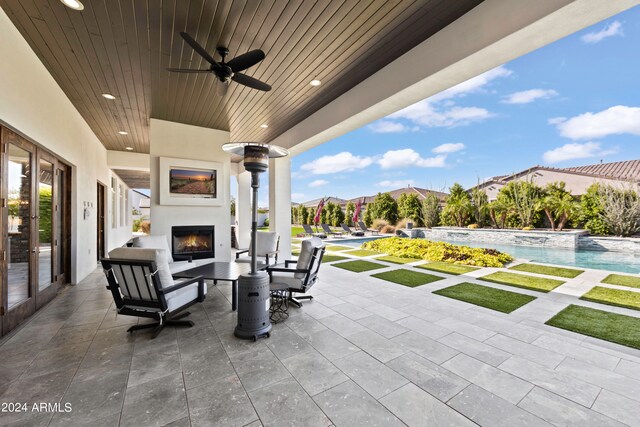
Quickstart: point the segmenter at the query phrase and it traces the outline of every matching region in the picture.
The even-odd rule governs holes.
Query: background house
[[[554,182],[565,182],[566,188],[573,196],[582,196],[590,186],[595,183],[611,184],[616,186],[640,183],[640,160],[626,161],[596,164],[565,168],[556,168],[538,165],[514,174],[492,177],[475,187],[472,187],[469,191],[477,187],[485,190],[490,201],[495,200],[499,191],[511,181],[516,180],[530,180],[542,187]]]

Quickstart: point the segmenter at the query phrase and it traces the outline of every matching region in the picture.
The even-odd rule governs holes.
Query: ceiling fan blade
[[[190,35],[185,32],[179,32],[182,37],[196,52],[217,69],[221,67],[206,50],[194,39]]]
[[[232,70],[235,73],[245,70],[262,61],[265,57],[265,53],[261,50],[257,49],[246,53],[239,56],[227,62],[227,64]]]
[[[209,69],[191,69],[171,68],[167,68],[167,71],[173,72],[184,73],[210,73],[213,72]]]
[[[256,89],[263,91],[271,91],[271,86],[261,81],[247,75],[238,73],[233,75],[232,80],[243,85]]]

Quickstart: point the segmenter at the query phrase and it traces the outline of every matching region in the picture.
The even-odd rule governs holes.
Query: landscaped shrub
[[[611,232],[616,235],[625,237],[634,235],[640,231],[640,198],[636,190],[630,187],[618,188],[608,185],[600,187],[598,192],[603,209],[601,216]]]
[[[384,234],[390,234],[395,233],[396,229],[394,226],[388,225],[386,225],[381,228],[380,232]]]
[[[353,202],[349,201],[346,203],[345,210],[345,214],[346,224],[349,226],[354,226],[353,219],[353,215],[355,211],[355,206]]]
[[[373,203],[369,206],[367,210],[372,209],[371,214],[373,218],[377,218],[386,220],[389,224],[395,224],[398,219],[398,205],[395,199],[388,193],[378,193]]]
[[[516,227],[529,227],[534,225],[538,220],[540,207],[539,200],[542,194],[542,189],[529,180],[511,181],[499,191],[503,196],[503,201],[516,216],[517,220]],[[509,217],[506,221],[510,222]]]
[[[434,227],[438,225],[440,221],[440,202],[438,198],[435,194],[430,193],[425,196],[422,204],[421,215],[421,222],[425,227],[430,228]]]
[[[466,226],[473,211],[471,200],[469,195],[460,184],[456,183],[450,188],[450,193],[446,200],[446,204],[441,215],[441,220],[444,225],[463,227]]]
[[[555,182],[547,185],[544,189],[542,196],[538,201],[537,207],[545,213],[551,227],[552,231],[562,231],[567,222],[577,215],[580,207],[573,197],[565,188],[565,182]]]
[[[513,260],[511,256],[493,249],[478,248],[474,248],[442,242],[438,242],[421,239],[411,239],[396,237],[379,239],[364,243],[361,248],[365,249],[372,250],[403,258],[410,258],[421,259],[429,261],[440,261],[458,264],[486,267],[502,267],[507,263]]]
[[[488,202],[488,197],[485,191],[476,186],[471,192],[472,213],[475,219],[475,223],[480,227],[486,226],[487,218],[489,213]]]
[[[380,219],[374,219],[371,226],[374,229],[378,231],[381,231],[383,227],[388,226],[389,224],[386,220]]]
[[[578,218],[579,223],[592,234],[597,235],[605,235],[610,233],[608,224],[603,220],[603,213],[604,209],[601,202],[599,194],[599,184],[592,184],[587,190],[580,200],[580,210]]]
[[[409,223],[413,223],[415,226],[415,222],[410,218],[403,218],[397,222],[395,227],[398,229],[402,229],[407,228],[407,224]]]
[[[145,234],[150,234],[150,228],[151,226],[149,221],[142,221],[139,228],[139,231],[143,232]]]
[[[405,220],[411,222],[416,226],[422,226],[422,216],[421,214],[422,204],[417,194],[413,193],[404,193],[399,196],[397,203],[399,216]]]

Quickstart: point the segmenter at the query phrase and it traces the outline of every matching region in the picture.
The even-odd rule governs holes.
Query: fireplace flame
[[[178,247],[179,251],[199,251],[209,249],[209,245],[207,240],[198,236],[192,235],[181,238]]]

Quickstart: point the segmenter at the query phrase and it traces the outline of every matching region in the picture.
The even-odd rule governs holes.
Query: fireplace
[[[172,229],[172,255],[175,260],[180,260],[211,258],[215,257],[214,246],[214,226],[174,226]]]

